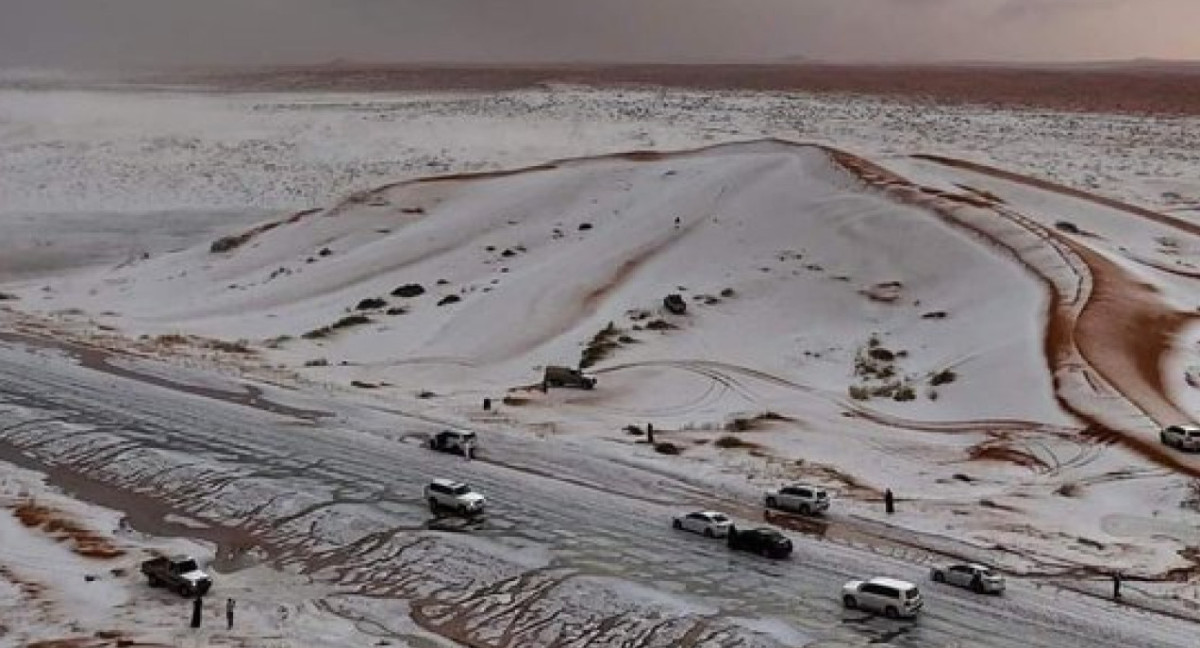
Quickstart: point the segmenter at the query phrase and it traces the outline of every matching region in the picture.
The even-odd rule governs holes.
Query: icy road
[[[670,530],[671,515],[696,507],[725,506],[748,516],[755,510],[753,502],[723,502],[721,495],[641,469],[572,451],[564,442],[524,434],[486,433],[478,461],[431,453],[420,442],[439,422],[313,396],[247,393],[219,382],[171,384],[171,379],[100,366],[105,362],[11,340],[0,343],[0,458],[45,471],[62,487],[128,513],[135,526],[150,533],[188,533],[219,543],[215,596],[220,596],[220,573],[259,561],[282,570],[307,575],[343,600],[396,599],[406,601],[414,621],[426,629],[468,646],[898,646],[1145,647],[1195,646],[1195,624],[1063,590],[1051,584],[1011,578],[1005,597],[985,597],[928,583],[928,564],[793,533],[794,557],[780,563],[729,551],[723,543]],[[916,622],[892,621],[842,609],[838,596],[843,581],[879,573],[918,582],[927,601],[924,613]],[[421,497],[422,486],[435,476],[465,479],[489,496],[486,518],[472,526],[432,517]],[[360,624],[388,627],[364,605]],[[205,523],[186,527],[168,522],[167,513]]]

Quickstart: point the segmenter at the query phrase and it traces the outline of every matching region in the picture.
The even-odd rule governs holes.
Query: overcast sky
[[[0,0],[0,66],[103,67],[129,65],[249,64],[322,62],[337,59],[384,62],[423,61],[668,61],[769,60],[796,57],[841,61],[915,61],[982,60],[1045,61],[1150,58],[1200,59],[1200,0]]]

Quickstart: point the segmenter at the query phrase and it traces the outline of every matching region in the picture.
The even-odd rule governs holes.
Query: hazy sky
[[[340,58],[367,61],[628,61],[767,60],[795,56],[842,61],[1018,60],[1027,61],[1122,59],[1143,57],[1200,59],[1200,0],[0,0],[0,66],[89,66],[228,63],[317,62]]]

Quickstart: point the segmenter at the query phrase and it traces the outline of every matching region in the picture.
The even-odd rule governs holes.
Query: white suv
[[[924,604],[918,588],[912,583],[884,577],[877,577],[864,581],[850,581],[844,585],[842,595],[844,607],[851,609],[862,609],[882,613],[889,618],[908,617],[915,617]]]
[[[446,479],[436,479],[425,487],[424,494],[432,510],[448,509],[463,515],[472,515],[482,513],[484,509],[486,500],[483,495],[475,491],[467,484]]]
[[[1181,425],[1170,425],[1163,429],[1160,434],[1160,439],[1163,444],[1175,447],[1182,450],[1200,450],[1200,426],[1188,424]]]
[[[765,504],[767,508],[788,511],[794,511],[805,515],[818,514],[828,510],[830,503],[829,495],[824,489],[804,484],[791,484],[779,489],[768,491],[765,496]]]

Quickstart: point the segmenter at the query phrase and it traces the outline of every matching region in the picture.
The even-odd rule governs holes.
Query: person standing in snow
[[[894,497],[893,493],[890,488],[885,490],[884,498],[885,504],[885,509],[887,514],[891,514],[894,513]]]
[[[654,437],[654,429],[652,423],[648,423],[646,427],[647,435],[647,440],[650,445],[654,445],[655,442]]]
[[[1112,576],[1113,590],[1113,599],[1120,599],[1122,595],[1120,591],[1122,578],[1119,572],[1113,572]]]
[[[196,596],[193,601],[193,607],[190,626],[193,628],[201,628],[202,616],[203,600],[201,596]]]
[[[236,604],[233,598],[227,598],[226,608],[227,630],[232,630],[234,619],[234,612]]]

